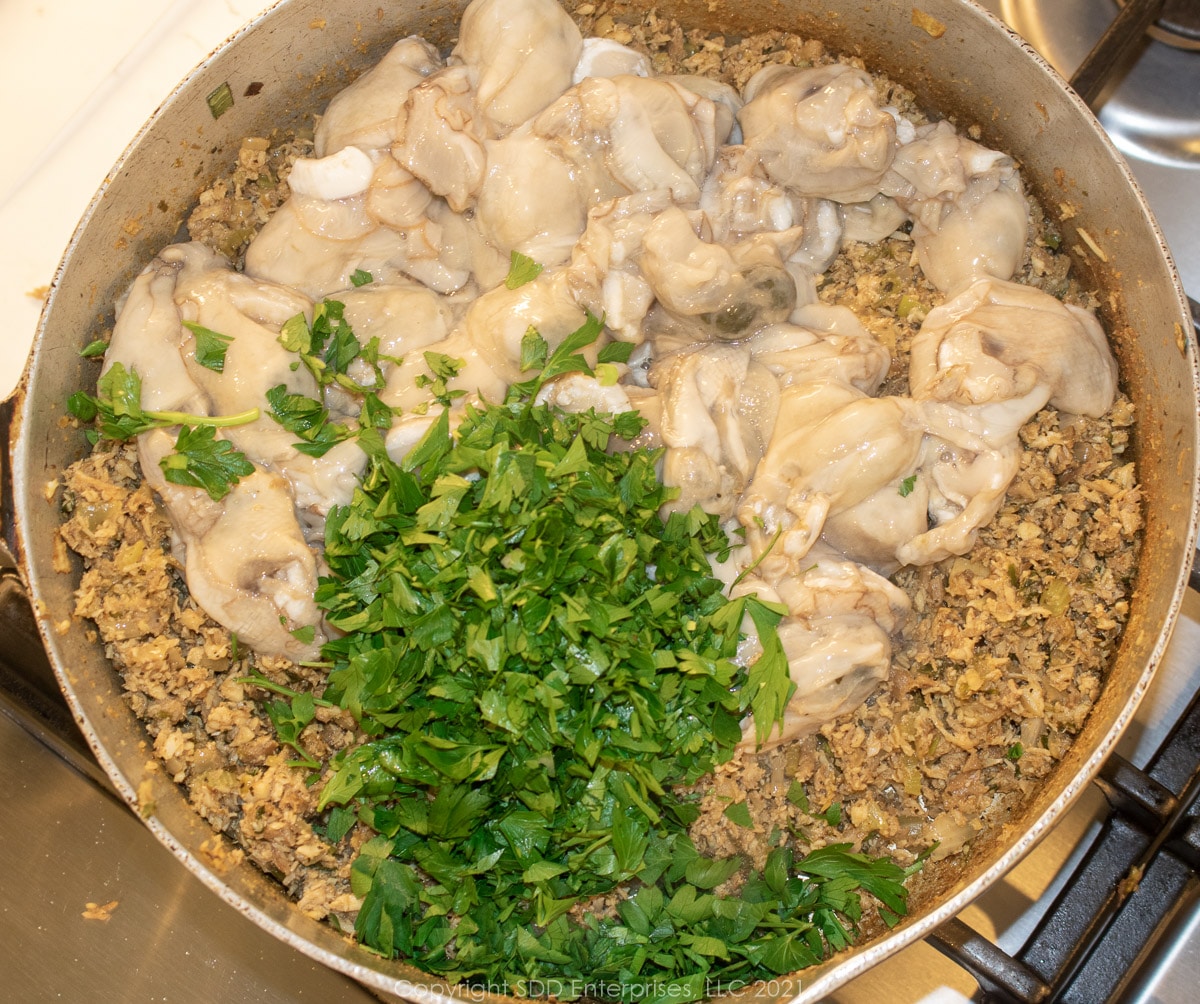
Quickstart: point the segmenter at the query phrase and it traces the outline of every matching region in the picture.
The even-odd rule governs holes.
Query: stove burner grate
[[[1148,33],[1155,39],[1173,47],[1192,50],[1200,50],[1200,2],[1196,0],[1166,0],[1154,23],[1148,29]],[[1127,0],[1117,0],[1121,6],[1126,6]]]

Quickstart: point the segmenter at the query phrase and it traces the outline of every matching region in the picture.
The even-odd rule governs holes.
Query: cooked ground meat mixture
[[[787,834],[809,849],[837,841],[908,864],[936,843],[935,858],[969,852],[974,837],[1014,816],[1064,753],[1090,713],[1126,618],[1142,520],[1136,471],[1123,457],[1135,414],[1122,396],[1104,419],[1069,419],[1044,409],[1021,431],[1024,458],[1004,504],[969,554],[894,575],[914,606],[888,681],[862,707],[785,748],[734,757],[711,778],[692,837],[705,854],[743,854],[758,864]],[[306,773],[291,766],[263,704],[274,697],[246,680],[255,673],[291,690],[321,690],[322,676],[314,669],[245,652],[188,597],[166,517],[140,476],[133,446],[106,444],[68,471],[62,482],[63,541],[85,561],[75,614],[93,622],[149,735],[152,755],[205,819],[284,885],[305,913],[351,929],[358,902],[349,890],[349,866],[369,831],[360,825],[335,844],[326,839]],[[634,19],[619,5],[584,3],[575,10],[584,35],[603,35],[648,54],[657,72],[705,73],[739,86],[765,63],[808,64],[832,60],[821,43],[774,32],[736,40],[702,35],[651,14]],[[820,281],[821,300],[849,307],[894,355],[885,392],[906,380],[908,347],[927,311],[942,299],[915,266],[911,242],[901,233],[877,245],[850,245]],[[288,165],[311,150],[311,135],[246,139],[232,172],[203,193],[189,223],[191,236],[235,260],[264,221],[286,198]],[[1085,306],[1090,297],[1073,286],[1052,222],[1038,212],[1019,280]],[[321,708],[298,742],[316,759],[362,740],[348,712]],[[881,79],[884,100],[920,122],[911,94]],[[723,814],[731,802],[745,800],[753,826],[737,826]]]

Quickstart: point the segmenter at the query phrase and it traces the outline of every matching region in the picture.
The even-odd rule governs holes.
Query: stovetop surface
[[[110,791],[78,739],[64,742],[10,703],[0,703],[0,796],[8,810],[0,815],[0,957],[6,997],[23,1000],[215,1001],[365,1001],[378,996],[300,955],[224,905],[178,864]],[[267,4],[262,0],[174,0],[151,8],[130,0],[83,6],[72,0],[43,0],[37,5],[0,4],[0,92],[9,95],[9,133],[21,139],[0,164],[0,298],[8,311],[6,337],[0,340],[0,397],[14,388],[36,325],[42,293],[81,213],[126,143],[182,74]],[[1179,85],[1200,73],[1200,54],[1171,52],[1126,77],[1100,114],[1107,127],[1130,118],[1142,127],[1119,144],[1160,219],[1189,291],[1200,291],[1200,206],[1200,145],[1196,119],[1200,86]],[[1097,829],[1107,804],[1098,789],[1091,788],[1031,854],[962,914],[962,919],[1008,952],[1021,946]],[[1200,597],[1190,592],[1166,660],[1118,752],[1141,766],[1200,685]],[[922,942],[887,960],[830,997],[834,1002],[960,1002],[977,992],[973,978]],[[1068,30],[1050,29],[1031,17],[1031,0],[989,0],[983,5],[1006,18],[1067,75],[1116,11],[1114,0],[1054,0],[1087,6],[1087,16]],[[1179,936],[1169,943],[1178,963],[1200,952],[1196,914],[1182,909],[1175,922]],[[1132,999],[1187,1000],[1170,985],[1171,974],[1192,971],[1178,964],[1149,977]],[[1174,81],[1164,120],[1159,98],[1143,95],[1144,75]]]
[[[1200,299],[1200,228],[1194,224],[1200,209],[1200,52],[1147,39],[1115,73],[1112,82],[1102,93],[1097,117],[1128,162],[1158,220],[1177,263],[1184,286],[1195,299]],[[1118,12],[1117,0],[983,0],[982,5],[998,15],[1021,35],[1068,80]],[[1197,11],[1197,0],[1190,0],[1181,6]]]

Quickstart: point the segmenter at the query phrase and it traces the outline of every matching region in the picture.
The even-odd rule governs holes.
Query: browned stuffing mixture
[[[897,574],[895,580],[913,599],[914,612],[887,685],[857,712],[788,747],[736,759],[718,770],[693,835],[703,852],[745,854],[757,862],[789,830],[812,847],[840,841],[908,863],[937,840],[940,855],[952,854],[1015,813],[1069,747],[1096,698],[1125,619],[1141,524],[1141,498],[1132,464],[1123,459],[1134,410],[1123,396],[1105,419],[1067,421],[1045,410],[1023,429],[1024,461],[1003,508],[969,555]],[[348,889],[349,864],[367,833],[361,827],[333,847],[314,829],[316,792],[280,745],[259,701],[266,695],[240,681],[252,670],[297,689],[321,688],[315,671],[233,650],[228,632],[209,621],[187,595],[166,519],[137,472],[135,449],[109,446],[75,466],[64,479],[62,537],[86,563],[75,614],[94,621],[163,767],[184,789],[198,812],[287,888],[307,914],[352,928],[357,902]],[[821,298],[850,306],[897,360],[884,392],[904,384],[908,344],[937,296],[912,262],[911,244],[899,235],[881,245],[849,247],[825,278]],[[764,62],[810,62],[830,59],[822,45],[775,32],[735,41],[698,36],[649,14],[642,23],[614,16],[612,4],[581,4],[577,10],[584,34],[602,34],[651,53],[656,70],[715,74],[739,86]],[[247,139],[233,173],[203,194],[191,221],[192,236],[235,258],[286,193],[287,163],[310,149],[308,137]],[[1038,212],[1022,278],[1072,302],[1087,303],[1070,285],[1053,229]],[[357,741],[350,715],[319,708],[301,743],[317,758]],[[754,828],[738,827],[722,815],[729,802],[746,800]],[[916,116],[910,95],[883,81],[886,99]]]
[[[251,240],[270,216],[291,195],[286,178],[291,164],[297,157],[311,156],[313,144],[312,131],[298,135],[245,138],[239,150],[236,166],[228,177],[220,179],[200,194],[198,204],[189,217],[188,228],[191,239],[204,243],[233,261],[240,260]]]
[[[233,652],[229,631],[211,622],[189,596],[171,546],[169,522],[149,488],[141,483],[133,444],[100,450],[71,468],[65,481],[62,502],[67,518],[61,530],[65,542],[84,559],[86,569],[77,592],[76,615],[96,622],[110,658],[121,670],[131,706],[146,726],[155,756],[169,775],[186,789],[190,802],[214,828],[230,836],[263,870],[279,879],[307,913],[317,917],[340,914],[351,922],[358,903],[348,892],[348,869],[360,843],[353,837],[335,849],[313,831],[317,792],[306,783],[305,773],[287,765],[293,755],[280,747],[273,727],[255,699],[264,696],[240,682],[252,669],[277,682],[311,688],[321,684],[315,673],[281,660]],[[315,755],[352,743],[354,722],[346,713],[330,715],[322,708],[304,737]]]

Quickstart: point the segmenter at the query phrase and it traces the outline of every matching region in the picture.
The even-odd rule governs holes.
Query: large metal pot
[[[843,954],[821,967],[754,992],[759,1000],[813,1000],[952,917],[1021,858],[1050,828],[1091,779],[1129,721],[1165,649],[1186,584],[1196,534],[1198,374],[1187,303],[1159,232],[1129,172],[1086,107],[1030,48],[970,0],[924,0],[921,10],[880,0],[662,0],[658,8],[688,24],[735,34],[777,26],[820,38],[910,86],[923,104],[982,128],[982,142],[1015,155],[1033,192],[1049,207],[1063,207],[1067,233],[1079,233],[1076,267],[1083,281],[1103,291],[1100,310],[1119,357],[1124,388],[1138,406],[1135,457],[1146,500],[1145,542],[1128,624],[1103,692],[1075,746],[1022,814],[974,848],[965,868],[945,871],[935,903],[880,940]],[[445,0],[378,5],[372,0],[284,0],[225,44],[171,95],[115,167],[78,228],[58,271],[25,377],[10,410],[12,522],[5,530],[25,576],[61,686],[102,766],[161,841],[227,903],[306,954],[375,988],[419,1001],[442,1000],[449,992],[404,963],[383,961],[297,911],[280,888],[249,863],[224,871],[200,847],[214,834],[162,773],[149,772],[142,728],[122,698],[118,677],[82,624],[69,623],[75,577],[55,570],[56,507],[47,501],[45,486],[84,452],[84,438],[60,424],[66,399],[96,373],[78,352],[111,317],[113,300],[160,247],[174,239],[198,191],[231,164],[241,139],[306,117],[401,34],[416,33],[447,43],[464,3]],[[205,99],[227,88],[233,105],[217,119]]]

